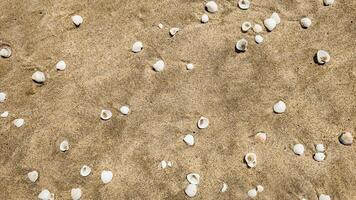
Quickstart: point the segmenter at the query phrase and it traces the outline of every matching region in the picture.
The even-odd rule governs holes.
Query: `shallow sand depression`
[[[334,5],[324,6],[322,0],[308,1],[292,1],[252,0],[248,10],[240,10],[236,0],[216,0],[219,7],[217,13],[209,13],[203,8],[207,1],[195,0],[130,1],[126,0],[76,1],[68,0],[46,1],[5,0],[0,3],[0,42],[13,48],[10,58],[0,58],[0,92],[6,92],[6,100],[0,104],[0,114],[8,110],[9,116],[0,119],[0,199],[15,200],[37,199],[43,188],[54,194],[56,200],[71,199],[71,189],[81,188],[82,199],[104,200],[127,199],[189,199],[184,191],[188,183],[186,175],[194,172],[201,176],[195,199],[250,199],[247,193],[259,184],[265,189],[254,199],[269,200],[300,199],[316,200],[323,193],[335,200],[356,200],[356,146],[340,144],[339,135],[346,130],[356,136],[356,11],[356,1],[335,0]],[[242,34],[241,24],[246,21],[259,25],[274,12],[279,14],[281,21],[270,33],[263,26],[263,43],[257,45],[254,39],[256,34],[251,30]],[[315,55],[319,49],[330,53],[331,61],[321,66],[315,62]],[[313,159],[316,143],[325,145],[325,160],[318,162]],[[244,161],[244,156],[251,152],[257,155],[257,165],[250,169]],[[240,53],[235,52],[235,43],[243,37],[248,41],[247,51]],[[30,77],[37,71],[44,72],[45,83],[35,83]],[[286,105],[286,111],[280,114],[274,113],[273,105],[282,100]],[[101,171],[112,171],[112,181],[103,185]],[[209,126],[204,129],[197,128],[197,121],[203,116],[209,119]],[[159,59],[165,62],[164,71],[154,71],[152,67]],[[75,15],[83,16],[83,23],[77,28],[70,18]],[[300,143],[305,147],[302,155],[294,155],[293,146]],[[304,17],[311,18],[312,24],[306,29],[301,27],[300,20]],[[113,116],[106,121],[100,118],[101,110],[110,110]],[[139,53],[132,52],[132,45],[139,40],[144,46]],[[36,169],[39,178],[33,183],[27,178],[27,174]],[[189,146],[182,139],[188,134],[194,135],[194,146]],[[79,173],[84,164],[91,168],[91,174],[85,177]],[[257,141],[255,135],[260,131],[268,134],[265,142]],[[59,147],[63,140],[69,141],[69,149],[63,153]],[[56,64],[61,60],[65,61],[65,71],[56,70]],[[161,169],[161,160],[172,161],[172,167]],[[129,107],[129,115],[122,114],[118,108],[125,105]],[[14,119],[25,119],[21,127],[13,126]],[[168,31],[175,27],[180,29],[172,38]],[[208,23],[201,23],[202,14],[208,14]],[[220,192],[224,182],[229,186],[226,192]],[[194,63],[194,69],[187,70],[188,63]]]

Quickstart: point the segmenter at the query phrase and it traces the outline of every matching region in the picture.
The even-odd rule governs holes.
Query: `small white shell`
[[[186,69],[189,70],[190,70],[194,69],[194,65],[191,63],[190,63],[186,65]]]
[[[248,0],[239,0],[238,3],[239,8],[243,10],[247,10],[250,6],[250,1]]]
[[[253,168],[257,165],[257,157],[255,153],[247,153],[244,158],[246,163],[248,166],[248,167]]]
[[[42,83],[45,82],[45,74],[43,72],[37,71],[35,72],[34,72],[32,76],[32,80],[38,83]]]
[[[60,151],[64,152],[69,150],[69,142],[66,140],[65,140],[61,142],[59,147],[60,149]]]
[[[349,132],[343,132],[339,137],[339,141],[344,145],[351,145],[353,142],[353,135]]]
[[[301,144],[296,144],[295,146],[294,144],[293,150],[296,155],[303,155],[304,153],[304,146]]]
[[[83,18],[82,17],[78,15],[75,15],[71,17],[72,20],[74,24],[78,27],[83,23]]]
[[[121,106],[123,107],[119,107],[121,108],[119,109],[122,114],[124,115],[128,115],[130,111],[129,107],[127,106]]]
[[[180,29],[176,27],[172,27],[174,28],[171,28],[169,32],[172,37],[176,34],[177,34],[178,31],[180,31]]]
[[[214,13],[218,11],[218,6],[215,1],[208,1],[205,6],[207,11],[211,13]]]
[[[277,113],[284,113],[286,109],[286,104],[282,101],[278,101],[273,107],[274,112]]]
[[[328,195],[322,194],[319,196],[319,200],[331,200],[331,197]]]
[[[185,139],[183,139],[186,144],[190,146],[193,146],[195,142],[194,139],[193,135],[189,134],[188,134],[183,138]]]
[[[0,57],[7,58],[9,58],[12,54],[12,52],[11,47],[4,45],[6,46],[2,46],[0,52]]]
[[[44,200],[54,200],[54,195],[50,193],[47,189],[43,189],[45,190],[42,190],[38,196],[39,199]]]
[[[221,192],[223,193],[227,191],[228,189],[228,185],[224,182],[222,187],[220,191]]]
[[[106,109],[102,110],[100,116],[102,120],[109,120],[112,116],[112,112],[109,110],[104,110]]]
[[[5,118],[7,118],[9,114],[9,112],[8,111],[4,111],[4,112],[0,114],[0,117]]]
[[[185,189],[185,193],[188,197],[192,197],[196,196],[198,188],[197,189],[197,185],[193,184],[189,184]]]
[[[158,26],[161,30],[163,27],[164,27],[162,23],[159,23]]]
[[[85,165],[83,165],[80,171],[80,175],[84,177],[88,176],[88,174],[89,176],[91,172],[91,168],[89,166]]]
[[[209,18],[207,14],[203,14],[201,18],[201,22],[203,23],[207,23],[209,20]]]
[[[330,57],[329,53],[323,50],[319,50],[316,55],[317,57],[317,62],[320,64],[324,64],[330,61]]]
[[[189,183],[197,185],[200,183],[200,175],[196,173],[191,173],[186,176],[188,177],[186,177]]]
[[[280,24],[281,20],[278,14],[279,13],[273,12],[271,16],[271,18],[275,20],[276,24]]]
[[[243,22],[241,26],[241,28],[242,32],[247,32],[252,26],[250,22]]]
[[[167,167],[167,162],[164,160],[163,159],[160,163],[161,168],[164,169]]]
[[[236,48],[239,52],[243,52],[247,50],[248,43],[246,39],[240,39],[236,44]]]
[[[327,6],[332,5],[334,2],[334,0],[324,0],[324,5]]]
[[[61,71],[65,70],[66,66],[66,63],[62,60],[58,62],[55,67],[56,67],[56,69]]]
[[[317,152],[324,152],[325,150],[325,148],[323,144],[317,144],[315,147]]]
[[[164,70],[165,66],[165,64],[163,60],[158,60],[157,62],[153,64],[153,68],[156,72],[160,72]]]
[[[258,44],[262,43],[264,39],[261,35],[256,35],[255,38],[255,42]]]
[[[200,129],[204,129],[208,127],[209,125],[209,119],[205,117],[200,117],[200,118],[197,123],[198,128]]]
[[[271,18],[268,18],[264,20],[264,24],[268,31],[272,31],[276,26],[277,24],[275,20],[276,19]]]
[[[143,48],[143,43],[139,41],[138,41],[134,43],[132,47],[132,52],[136,53],[140,52]]]
[[[24,125],[25,121],[24,123],[24,119],[20,118],[19,119],[15,119],[13,122],[14,125],[18,128]]]
[[[252,188],[254,189],[249,190],[247,194],[250,198],[255,198],[257,196],[257,192],[256,188]]]
[[[264,187],[261,185],[257,185],[256,188],[257,192],[259,192],[259,193],[264,191]]]
[[[253,28],[253,30],[255,33],[259,33],[263,31],[263,29],[261,25],[257,24],[255,24]]]
[[[319,162],[323,161],[325,158],[325,154],[321,152],[318,152],[314,154],[314,160],[315,160]]]
[[[37,180],[39,176],[38,172],[34,170],[34,171],[29,172],[27,175],[29,180],[34,183],[35,181],[36,183],[36,179]]]
[[[80,200],[81,196],[82,196],[82,192],[80,188],[73,188],[71,191],[71,196],[72,200]]]
[[[5,101],[7,97],[6,93],[2,92],[0,92],[0,103],[6,102]]]
[[[305,17],[301,19],[300,23],[303,28],[307,28],[311,26],[312,22],[310,18],[306,17]]]
[[[107,171],[105,170],[101,172],[101,179],[104,184],[106,184],[112,181],[113,175],[114,174],[110,171]]]
[[[258,132],[255,136],[255,138],[262,142],[265,142],[267,138],[267,134],[263,132]]]

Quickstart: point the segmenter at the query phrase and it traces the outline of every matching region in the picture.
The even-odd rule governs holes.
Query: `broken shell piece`
[[[180,31],[180,29],[176,27],[172,27],[174,28],[171,28],[169,32],[172,37],[176,34],[177,34],[178,31]]]
[[[38,196],[39,199],[42,200],[54,200],[54,194],[49,192],[47,189],[43,189],[45,190],[42,190],[40,194]]]
[[[9,113],[8,111],[4,111],[4,112],[0,114],[0,117],[4,118],[8,117]]]
[[[323,161],[325,158],[325,154],[321,152],[318,152],[314,154],[314,160],[315,160],[319,162]]]
[[[189,197],[193,197],[196,196],[197,192],[197,185],[193,184],[189,184],[186,188],[185,190],[185,194]]]
[[[250,6],[250,1],[248,0],[239,0],[238,3],[239,8],[243,10],[247,10]]]
[[[310,27],[312,22],[310,18],[305,17],[301,19],[300,23],[303,28],[307,28]]]
[[[123,107],[119,107],[121,108],[119,109],[122,114],[124,115],[128,115],[130,111],[129,107],[127,106],[121,106]]]
[[[264,191],[264,187],[261,185],[257,185],[256,188],[257,192],[259,192],[259,193]]]
[[[262,32],[263,29],[261,25],[257,24],[255,24],[253,28],[253,30],[255,33],[259,33]]]
[[[353,142],[353,137],[351,133],[349,132],[343,132],[339,137],[339,141],[344,145],[351,145]]]
[[[323,144],[317,144],[315,147],[317,152],[324,152],[325,150],[325,148]]]
[[[320,64],[324,64],[330,61],[330,57],[329,53],[323,50],[319,50],[316,55],[317,59],[317,62]]]
[[[187,175],[187,179],[189,183],[197,185],[200,183],[200,175],[196,173],[191,173]]]
[[[132,47],[132,52],[136,53],[140,52],[143,48],[143,43],[139,41],[138,41],[134,43]]]
[[[281,20],[278,14],[279,13],[273,12],[271,16],[271,18],[275,20],[276,24],[280,24]]]
[[[267,138],[267,134],[263,132],[258,132],[255,136],[255,138],[262,142],[265,142]]]
[[[284,113],[286,109],[286,104],[282,101],[278,101],[273,107],[274,112],[280,114],[280,113]]]
[[[264,24],[268,31],[272,31],[276,26],[277,25],[276,21],[272,18],[269,18],[264,20]]]
[[[2,92],[0,92],[0,103],[6,102],[5,101],[7,97],[6,93]]]
[[[264,39],[263,38],[261,35],[256,35],[255,38],[255,42],[258,44],[262,43]]]
[[[101,175],[101,179],[104,184],[106,184],[112,181],[113,175],[114,174],[110,171],[103,170],[105,171],[102,171]]]
[[[78,15],[75,15],[71,17],[72,20],[74,24],[78,27],[83,23],[83,18],[82,17]]]
[[[243,52],[247,50],[248,43],[246,39],[240,39],[236,44],[236,48],[239,52]]]
[[[167,167],[167,162],[164,160],[163,159],[160,163],[161,168],[164,169]]]
[[[81,196],[82,196],[82,192],[80,188],[73,188],[71,191],[71,196],[72,200],[80,200]]]
[[[203,23],[207,23],[209,20],[209,18],[207,14],[203,14],[201,18],[201,22]]]
[[[223,193],[227,191],[228,189],[228,185],[225,183],[223,183],[223,185],[220,191],[221,192]]]
[[[248,166],[248,167],[253,168],[257,165],[257,157],[255,153],[247,153],[244,158],[246,163]]]
[[[0,56],[4,58],[9,58],[11,56],[12,52],[11,47],[6,45],[5,45],[1,47],[0,52]]]
[[[250,198],[255,198],[257,196],[257,192],[256,188],[252,188],[254,189],[249,190],[247,194]]]
[[[200,119],[199,119],[197,124],[198,128],[203,129],[207,128],[209,125],[209,119],[204,117],[200,117]]]
[[[321,194],[318,199],[321,200],[331,200],[331,197],[329,195]]]
[[[89,166],[85,165],[83,165],[80,171],[80,175],[84,177],[88,176],[91,172],[91,168]]]
[[[112,116],[112,112],[109,110],[102,110],[100,115],[101,119],[105,120],[109,120]]]
[[[65,140],[61,142],[60,147],[60,151],[64,152],[69,150],[69,142],[66,140]]]
[[[160,72],[164,70],[165,66],[165,64],[163,60],[158,60],[157,62],[153,64],[153,68],[156,72]]]
[[[190,70],[194,69],[194,65],[191,63],[190,63],[186,65],[187,70]]]
[[[190,146],[193,146],[195,142],[194,139],[194,137],[190,134],[187,135],[183,138],[185,139],[183,139],[186,144]]]
[[[296,144],[295,146],[294,144],[293,150],[296,155],[303,155],[304,153],[304,146],[301,144]]]
[[[58,62],[55,67],[56,67],[56,69],[61,71],[65,70],[66,66],[66,63],[62,60]]]
[[[15,119],[13,122],[14,125],[18,128],[24,125],[24,119],[20,118],[19,119]]]
[[[325,6],[328,6],[333,4],[334,2],[334,0],[325,0],[323,1]]]
[[[208,2],[207,2],[205,6],[207,11],[211,13],[214,13],[218,11],[218,6],[215,1],[210,1]]]
[[[34,183],[35,181],[36,183],[36,179],[37,181],[39,174],[38,176],[38,172],[34,170],[34,171],[29,172],[27,175],[30,181]]]
[[[39,71],[35,71],[37,72],[33,73],[32,78],[32,80],[36,82],[37,83],[41,83],[45,82],[45,78],[46,80],[44,73]]]
[[[247,32],[252,26],[250,22],[243,22],[241,28],[242,32]]]

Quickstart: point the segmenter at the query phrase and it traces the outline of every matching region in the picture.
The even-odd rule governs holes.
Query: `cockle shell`
[[[239,52],[243,52],[247,50],[248,43],[246,39],[240,39],[236,44],[235,48],[236,46],[236,48]]]
[[[102,110],[100,116],[102,120],[109,120],[112,116],[112,112],[109,110],[104,110],[106,109]]]
[[[200,175],[196,173],[191,173],[186,176],[188,177],[186,177],[189,183],[197,185],[200,183]]]
[[[162,72],[164,70],[165,66],[165,64],[163,60],[158,60],[157,62],[153,64],[153,69],[157,72]]]
[[[257,192],[259,192],[259,193],[264,191],[264,187],[261,185],[257,185],[256,188]]]
[[[56,64],[55,68],[56,66],[56,69],[61,71],[65,70],[66,66],[66,63],[62,60],[61,60]]]
[[[353,142],[353,135],[349,132],[344,132],[339,136],[339,140],[342,144],[347,145],[351,145]]]
[[[315,147],[317,152],[324,152],[325,150],[325,148],[323,144],[317,144]]]
[[[78,27],[83,23],[83,18],[82,17],[78,15],[75,15],[71,17],[72,20],[74,24]]]
[[[274,112],[280,114],[280,113],[284,113],[286,109],[286,105],[283,101],[279,101],[275,104],[274,104],[273,108]]]
[[[43,72],[38,71],[34,72],[31,78],[33,78],[31,79],[37,83],[41,83],[45,82],[46,78],[45,79],[45,74]]]
[[[329,53],[323,50],[319,50],[316,55],[317,59],[317,62],[320,64],[324,64],[330,61],[330,57]]]
[[[208,127],[209,125],[209,119],[205,117],[200,117],[200,118],[197,123],[198,128],[200,129],[204,129]]]
[[[190,146],[193,146],[195,142],[194,139],[193,135],[189,134],[188,134],[183,138],[185,139],[183,139],[186,144]]]
[[[38,172],[34,170],[34,171],[29,172],[27,175],[30,181],[34,183],[35,181],[36,183],[36,179],[37,180],[39,176]]]
[[[24,123],[24,119],[20,118],[16,119],[13,121],[13,123],[17,128],[18,128],[24,125],[25,121]]]
[[[167,167],[167,162],[164,160],[163,159],[160,163],[161,168],[164,169]]]
[[[296,155],[303,155],[304,153],[304,146],[301,144],[296,144],[295,146],[294,144],[293,150]]]
[[[60,151],[64,152],[69,150],[69,144],[68,140],[65,140],[61,142],[59,147],[60,149]]]
[[[101,179],[104,184],[106,184],[112,181],[113,175],[114,174],[110,171],[107,171],[105,170],[101,172]]]
[[[301,19],[300,22],[300,23],[303,28],[307,28],[311,26],[312,22],[310,18],[305,17]]]
[[[187,71],[188,70],[190,70],[194,69],[194,65],[192,63],[188,63],[186,66]]]
[[[323,161],[325,158],[325,154],[321,152],[318,152],[314,154],[314,160],[315,160],[319,162]]]
[[[252,26],[250,22],[243,22],[241,26],[241,28],[242,32],[247,32]]]
[[[9,113],[8,111],[4,111],[4,112],[0,114],[1,119],[2,118],[4,118],[8,117]]]
[[[123,107],[119,107],[121,108],[119,109],[122,114],[124,115],[128,115],[130,111],[129,107],[127,106],[121,106]]]
[[[263,29],[261,25],[257,24],[255,24],[253,28],[253,30],[255,33],[259,33],[262,32]]]
[[[0,47],[0,57],[7,58],[9,58],[12,54],[12,50],[10,46],[4,45]]]
[[[267,138],[267,134],[263,132],[258,132],[255,136],[255,138],[262,142],[265,142]]]
[[[45,190],[42,190],[38,196],[39,199],[42,200],[54,200],[54,194],[49,192],[47,189],[43,189]]]
[[[247,10],[250,6],[250,1],[248,0],[239,0],[238,3],[239,8],[243,10]]]
[[[143,43],[139,41],[138,41],[134,43],[132,47],[132,52],[136,53],[140,52],[143,48]]]
[[[255,42],[258,44],[262,43],[264,39],[261,35],[256,35],[255,38]]]
[[[89,176],[91,172],[91,168],[89,166],[85,165],[83,165],[80,171],[80,175],[84,177],[88,176],[88,174]]]
[[[257,165],[257,157],[255,153],[247,153],[244,158],[246,163],[248,166],[248,167],[253,168]]]
[[[201,18],[201,22],[203,23],[207,23],[209,20],[209,18],[207,14],[203,14]]]
[[[252,188],[254,189],[249,190],[247,194],[250,198],[255,198],[257,196],[257,192],[256,188]]]
[[[205,6],[207,11],[211,13],[214,13],[218,11],[218,6],[215,1],[208,1]]]
[[[82,196],[82,192],[80,188],[73,188],[71,191],[71,196],[72,200],[80,200],[81,196]]]
[[[333,4],[334,2],[334,0],[325,0],[323,1],[325,6],[328,6]]]
[[[193,184],[189,184],[185,189],[185,193],[188,197],[192,197],[196,196],[198,188],[197,189],[197,185]]]

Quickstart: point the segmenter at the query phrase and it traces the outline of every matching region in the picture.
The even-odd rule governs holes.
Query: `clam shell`
[[[7,97],[6,93],[2,92],[0,92],[0,103],[6,102],[5,101]]]
[[[127,106],[121,106],[123,107],[119,107],[121,108],[119,109],[122,114],[124,115],[128,115],[130,111],[129,107]]]
[[[25,121],[24,123],[24,119],[20,118],[19,119],[15,119],[13,122],[14,125],[18,128],[24,125]]]
[[[262,142],[265,142],[267,138],[267,134],[263,132],[258,132],[255,136],[255,138]]]
[[[158,60],[157,62],[153,64],[153,69],[157,72],[162,72],[164,70],[165,66],[165,64],[163,60]]]
[[[344,145],[351,145],[353,142],[353,135],[349,132],[343,132],[339,137],[340,144],[341,143]]]
[[[317,62],[320,64],[324,64],[330,61],[330,57],[329,53],[323,50],[319,50],[316,55],[317,59]]]
[[[0,48],[0,57],[7,58],[8,58],[12,55],[12,51],[11,47],[6,45],[2,45]]]
[[[264,24],[268,31],[272,31],[276,26],[277,24],[275,20],[276,19],[271,18],[268,18],[264,20]]]
[[[158,26],[161,30],[163,27],[164,27],[162,23],[159,23]]]
[[[53,198],[53,194],[51,194],[47,189],[42,190],[39,194],[38,197],[40,200],[51,200],[55,198]]]
[[[257,196],[257,192],[256,188],[252,188],[254,189],[249,190],[247,194],[250,198],[255,198]]]
[[[319,200],[331,200],[331,197],[329,195],[321,194],[318,199]]]
[[[278,101],[273,107],[274,112],[280,114],[280,113],[284,113],[286,109],[286,104],[282,101]]]
[[[242,32],[247,32],[252,26],[250,22],[243,22],[241,26],[241,28]]]
[[[206,10],[211,13],[214,13],[218,11],[218,6],[215,1],[208,1],[205,5]]]
[[[200,118],[197,123],[198,128],[200,129],[204,129],[208,127],[209,125],[209,119],[205,117],[200,117]]]
[[[193,146],[195,142],[193,135],[189,134],[185,136],[184,139],[183,139],[186,144],[190,146]]]
[[[192,197],[196,196],[198,188],[197,189],[197,185],[193,184],[189,184],[185,189],[185,193],[188,197]]]
[[[164,160],[163,159],[160,163],[161,168],[164,169],[167,167],[167,162]]]
[[[139,41],[138,41],[134,43],[132,47],[132,52],[136,53],[140,52],[143,48],[143,43]]]
[[[312,22],[310,18],[305,17],[301,19],[300,22],[300,23],[303,28],[307,28],[311,26]]]
[[[89,176],[91,172],[91,168],[89,166],[85,165],[83,165],[80,171],[80,175],[84,177],[88,176],[88,174]]]
[[[4,111],[4,112],[0,114],[0,117],[3,118],[7,118],[9,114],[9,112],[8,111]]]
[[[194,69],[194,65],[191,63],[190,63],[186,65],[186,69],[189,70],[190,70]]]
[[[191,173],[186,176],[188,177],[186,177],[189,183],[197,185],[200,183],[200,175],[196,173]]]
[[[78,27],[83,23],[83,18],[82,17],[78,15],[75,15],[71,17],[73,23]]]
[[[257,24],[255,24],[253,28],[253,30],[255,33],[259,33],[263,31],[263,29],[261,25]]]
[[[65,70],[66,66],[66,63],[62,60],[58,62],[55,67],[56,67],[56,69],[61,71]]]
[[[304,153],[304,146],[301,144],[296,144],[295,146],[294,144],[293,150],[296,155],[303,155]]]
[[[82,196],[82,192],[80,188],[73,188],[71,191],[71,196],[72,200],[80,200],[81,196]]]
[[[256,188],[257,192],[259,192],[259,193],[264,191],[264,187],[261,185],[257,185]]]
[[[201,18],[201,22],[203,23],[207,23],[209,20],[209,18],[207,14],[203,14]]]
[[[110,171],[107,171],[105,170],[101,172],[101,179],[104,184],[106,184],[112,181],[113,175],[114,174]]]
[[[323,144],[317,144],[315,147],[317,152],[324,152],[325,150],[325,148]]]
[[[34,170],[34,171],[29,172],[27,175],[29,180],[34,183],[35,181],[36,183],[36,179],[37,180],[39,176],[38,172]]]
[[[100,116],[102,120],[109,120],[112,116],[112,112],[109,110],[104,110],[106,109],[102,110]]]
[[[325,0],[323,1],[325,6],[328,6],[333,4],[334,2],[334,0]]]
[[[325,154],[321,152],[318,152],[314,154],[314,160],[315,160],[319,162],[323,161],[325,158]]]
[[[221,192],[223,193],[227,191],[228,189],[228,185],[225,183],[224,182],[220,191]]]
[[[38,71],[34,72],[31,78],[33,78],[31,79],[37,83],[41,83],[45,82],[46,78],[45,79],[45,74],[43,72]]]
[[[262,43],[264,39],[263,38],[261,35],[256,35],[255,38],[255,42],[258,44]]]
[[[179,30],[180,32],[180,29],[176,27],[172,27],[174,28],[171,28],[169,32],[172,37],[176,35]]]
[[[236,44],[236,48],[239,52],[243,52],[247,50],[248,43],[246,39],[240,39]]]
[[[243,10],[247,10],[250,6],[250,1],[248,0],[239,0],[238,3],[239,8]]]
[[[244,158],[246,163],[248,167],[253,168],[257,165],[257,157],[255,153],[247,153]]]
[[[65,140],[61,142],[59,147],[61,152],[64,152],[69,150],[69,142],[66,140]]]
[[[273,12],[271,16],[271,18],[275,20],[276,24],[280,24],[281,20],[278,14],[279,13]]]

